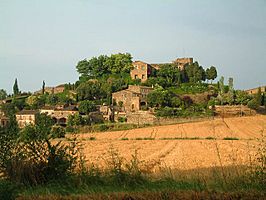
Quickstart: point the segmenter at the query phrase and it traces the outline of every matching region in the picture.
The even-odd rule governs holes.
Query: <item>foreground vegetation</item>
[[[11,121],[8,127],[1,129],[0,134],[1,149],[0,160],[0,169],[3,176],[0,182],[0,199],[12,199],[16,198],[23,199],[59,199],[63,198],[68,199],[72,198],[111,199],[168,199],[213,198],[220,199],[237,197],[238,198],[255,199],[263,198],[265,194],[266,176],[265,168],[266,160],[265,138],[262,138],[261,145],[257,158],[252,166],[232,166],[232,168],[221,167],[209,169],[208,173],[205,173],[199,169],[193,172],[175,171],[167,168],[162,168],[160,172],[154,174],[148,165],[139,159],[137,151],[132,156],[131,160],[125,161],[115,149],[110,149],[110,157],[106,162],[107,168],[104,170],[93,165],[89,166],[85,166],[85,160],[82,151],[82,145],[74,138],[66,144],[54,141],[52,125],[46,116],[42,114],[37,121],[36,126],[28,126],[22,130],[18,129],[15,121]]]

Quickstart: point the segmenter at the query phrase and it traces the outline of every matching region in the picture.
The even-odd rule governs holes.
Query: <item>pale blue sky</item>
[[[177,57],[191,56],[205,67],[212,65],[217,66],[219,75],[224,75],[226,80],[230,76],[234,77],[235,88],[250,88],[260,85],[266,85],[266,0],[187,0],[181,1],[173,0],[43,0],[0,0],[0,87],[11,92],[15,77],[18,78],[20,89],[24,91],[33,91],[40,88],[44,79],[49,86],[75,81],[79,78],[75,68],[77,62],[84,58],[106,54],[125,52],[131,53],[134,59],[153,63],[171,61]]]

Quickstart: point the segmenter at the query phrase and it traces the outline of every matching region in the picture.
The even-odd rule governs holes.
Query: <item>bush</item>
[[[125,117],[118,117],[118,122],[125,123],[123,122],[127,122],[127,118]]]
[[[253,99],[249,101],[247,105],[250,109],[257,109],[259,106],[259,104],[256,99]]]
[[[11,200],[15,199],[18,193],[18,187],[13,183],[9,181],[5,180],[0,180],[0,199],[5,200]]]
[[[108,126],[105,124],[100,124],[98,127],[99,132],[100,131],[104,131],[108,130]]]
[[[52,138],[64,138],[66,133],[65,129],[59,126],[56,126],[52,128],[52,133],[51,134]]]
[[[59,142],[57,143],[51,143],[52,135],[52,125],[49,120],[46,119],[45,116],[41,115],[38,122],[35,126],[31,125],[27,126],[23,129],[20,132],[13,127],[8,127],[7,129],[1,130],[0,139],[1,144],[0,147],[0,152],[5,152],[0,155],[0,173],[2,173],[11,181],[15,183],[20,183],[26,185],[36,185],[45,183],[52,180],[58,180],[67,176],[73,171],[77,164],[78,156],[79,151],[75,140],[68,145],[64,145]]]

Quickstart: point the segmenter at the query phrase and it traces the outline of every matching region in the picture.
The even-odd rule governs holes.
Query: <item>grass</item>
[[[195,137],[175,137],[173,138],[160,138],[160,140],[199,140],[203,138]]]
[[[0,181],[0,199],[13,199],[19,195],[21,199],[72,199],[71,196],[75,199],[126,199],[125,196],[131,196],[137,199],[160,199],[163,197],[167,197],[162,199],[175,199],[181,195],[184,199],[188,199],[195,197],[194,199],[223,199],[228,196],[232,196],[231,200],[235,198],[241,199],[241,197],[248,199],[260,199],[266,195],[265,190],[265,186],[259,184],[255,181],[251,181],[248,176],[237,176],[229,178],[226,183],[224,181],[221,175],[217,171],[212,180],[204,180],[204,177],[199,177],[174,179],[170,177],[167,177],[159,179],[153,179],[143,175],[137,179],[135,174],[128,171],[122,171],[114,173],[111,171],[103,173],[88,173],[71,176],[62,180],[52,181],[42,185],[27,187],[19,185],[3,180]],[[117,177],[124,177],[119,180]],[[77,196],[81,197],[83,198],[77,198]]]
[[[216,138],[214,137],[209,136],[209,137],[204,138],[207,140],[216,140]]]
[[[239,138],[233,137],[227,137],[223,138],[223,140],[239,140]]]
[[[155,138],[147,137],[142,138],[138,137],[134,139],[137,140],[155,140]]]
[[[88,140],[96,140],[96,138],[94,137],[89,137]]]

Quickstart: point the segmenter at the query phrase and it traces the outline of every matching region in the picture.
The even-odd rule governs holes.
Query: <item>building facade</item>
[[[186,65],[194,63],[193,62],[193,58],[178,58],[172,62],[175,64],[177,64],[178,67],[180,71],[183,71]]]
[[[131,78],[134,80],[139,79],[142,81],[140,82],[145,82],[152,73],[153,70],[159,70],[161,65],[164,64],[172,64],[170,63],[153,64],[149,64],[145,62],[141,61],[136,61],[132,63],[133,67],[131,71],[130,72]],[[194,63],[193,62],[193,58],[177,58],[177,59],[172,62],[172,63],[176,64],[179,69],[179,70],[183,71],[186,65]]]
[[[116,92],[112,94],[112,98],[113,104],[119,107],[125,112],[135,112],[141,110],[143,106],[144,107],[147,106],[147,97],[149,93],[153,91],[153,88],[151,87],[141,86],[129,85],[128,89]]]
[[[253,94],[257,94],[259,90],[259,86],[258,88],[248,89],[250,90],[245,90],[245,92],[251,95]],[[266,86],[262,86],[260,87],[261,89],[262,94],[264,92],[266,92]]]
[[[147,80],[151,73],[152,67],[150,64],[140,61],[136,61],[131,64],[133,64],[133,68],[130,73],[131,77],[134,80],[139,79],[142,81],[140,82],[145,82]]]
[[[30,124],[35,125],[36,120],[36,116],[38,112],[34,110],[23,110],[21,111],[16,114],[16,118],[19,128],[24,128],[25,126]]]
[[[47,114],[47,115],[52,117],[55,123],[59,124],[60,125],[65,126],[67,123],[68,119],[70,115],[74,115],[79,113],[77,107],[75,105],[71,105],[71,106],[64,107],[60,107],[46,106],[40,109],[40,113],[42,113]]]

